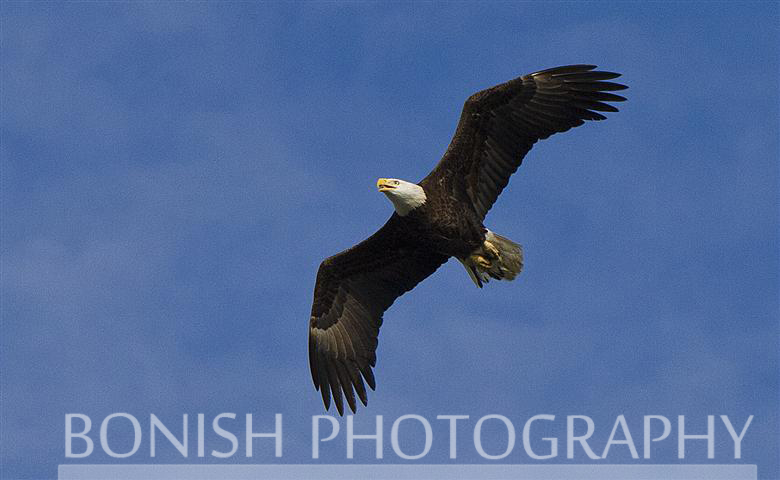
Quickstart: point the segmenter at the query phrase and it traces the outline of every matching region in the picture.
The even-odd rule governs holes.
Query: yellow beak
[[[383,192],[388,191],[394,188],[389,182],[389,180],[385,178],[379,178],[377,181],[377,187],[379,190],[379,192]]]

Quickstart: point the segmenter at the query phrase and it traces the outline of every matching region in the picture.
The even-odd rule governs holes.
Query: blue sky
[[[684,416],[703,430],[706,415],[728,415],[741,425],[748,415],[756,415],[742,446],[744,463],[759,464],[759,478],[774,478],[780,468],[778,403],[778,7],[776,3],[419,3],[196,4],[4,2],[1,7],[2,219],[2,478],[53,478],[64,457],[64,414],[85,413],[97,424],[109,413],[130,412],[146,424],[152,412],[180,433],[181,414],[252,413],[270,428],[274,412],[285,415],[285,463],[310,462],[309,422],[323,410],[308,373],[306,333],[315,275],[320,260],[365,238],[384,222],[393,207],[374,187],[378,176],[419,180],[435,165],[448,143],[467,95],[531,71],[571,63],[592,63],[623,74],[629,100],[605,122],[584,126],[536,145],[486,220],[488,227],[524,245],[527,267],[517,280],[476,290],[459,264],[450,262],[388,310],[380,337],[376,390],[355,420],[415,414],[507,415],[520,425],[533,414],[590,415],[596,423],[595,444],[604,444],[617,415],[624,414],[641,451],[641,415]],[[676,441],[659,446],[654,463],[677,463]],[[726,432],[716,432],[718,463],[733,461]],[[327,463],[346,462],[343,444],[322,450]],[[693,442],[685,461],[707,463],[705,448]],[[161,446],[158,459],[169,463],[183,460],[170,445]],[[446,462],[447,447],[436,443],[426,462]],[[632,462],[625,447],[614,447],[608,462]],[[97,448],[89,463],[114,462]],[[149,463],[147,442],[132,462]],[[369,447],[355,451],[359,462],[372,461]],[[462,462],[484,461],[464,447]],[[230,461],[277,462],[271,455]],[[529,460],[517,453],[504,461],[518,464]]]

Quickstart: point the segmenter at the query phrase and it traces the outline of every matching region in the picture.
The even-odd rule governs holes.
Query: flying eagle
[[[395,211],[384,226],[364,241],[322,262],[317,273],[309,331],[309,359],[312,378],[328,410],[333,397],[339,414],[343,415],[343,397],[354,413],[356,409],[355,391],[363,404],[367,406],[366,382],[373,391],[378,335],[384,313],[399,296],[412,289],[451,257],[457,258],[464,266],[473,282],[480,288],[490,279],[513,280],[523,266],[522,248],[516,243],[487,229],[483,224],[484,218],[534,142],[583,124],[585,120],[605,120],[605,116],[596,112],[618,112],[617,108],[605,102],[625,101],[624,97],[609,92],[628,88],[623,85],[606,81],[621,76],[616,73],[596,71],[594,65],[572,65],[548,69],[522,76],[472,95],[465,103],[454,137],[438,165],[419,183],[380,177],[376,186],[393,204]]]

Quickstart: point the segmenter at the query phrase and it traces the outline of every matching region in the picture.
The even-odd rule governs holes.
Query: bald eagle
[[[344,413],[343,400],[356,412],[355,394],[367,406],[366,382],[373,391],[378,335],[384,313],[399,296],[412,289],[451,257],[460,260],[475,285],[481,288],[490,279],[513,280],[523,266],[523,255],[520,245],[484,227],[484,218],[534,143],[551,135],[583,124],[585,120],[604,120],[603,112],[618,112],[617,108],[605,102],[625,101],[624,97],[608,92],[626,89],[624,85],[606,81],[621,76],[616,73],[596,71],[594,65],[570,65],[531,73],[474,94],[466,100],[453,139],[438,165],[419,184],[391,178],[379,178],[376,187],[392,201],[395,212],[379,230],[362,242],[323,261],[317,273],[309,330],[309,363],[315,388],[320,391],[326,409],[330,408],[331,396],[340,415]]]

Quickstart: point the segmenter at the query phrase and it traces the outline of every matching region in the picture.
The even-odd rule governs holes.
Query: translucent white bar
[[[757,465],[497,465],[421,465],[399,464],[367,465],[324,465],[320,464],[270,465],[92,465],[69,464],[59,466],[57,475],[59,480],[222,480],[226,479],[239,480],[410,480],[518,480],[523,479],[548,480],[757,480]]]

